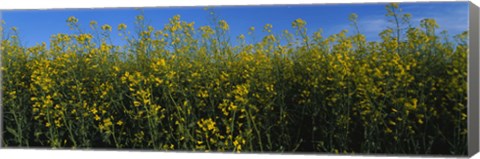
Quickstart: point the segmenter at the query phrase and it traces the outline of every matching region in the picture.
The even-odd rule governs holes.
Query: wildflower
[[[393,131],[389,128],[387,127],[385,131],[387,133],[392,133]]]
[[[423,124],[424,123],[422,119],[418,119],[418,123],[421,124]]]
[[[111,26],[107,24],[106,24],[102,26],[102,30],[107,31],[111,31]]]
[[[145,20],[144,19],[144,16],[140,15],[138,15],[137,17],[136,15],[136,20],[141,21]]]
[[[103,122],[105,127],[108,127],[113,125],[113,124],[110,119],[111,118],[106,118],[108,119],[104,119]]]
[[[90,20],[90,27],[94,28],[95,25],[96,27],[97,23],[97,22],[92,20],[91,22]]]
[[[392,108],[393,113],[394,112],[398,112],[398,110],[394,108]]]
[[[395,122],[390,120],[389,123],[391,125],[396,125],[396,123]]]
[[[124,124],[123,123],[122,120],[119,120],[116,124],[120,126]]]
[[[78,19],[73,16],[70,16],[67,20],[67,22],[75,24],[78,22]]]
[[[92,114],[96,114],[98,112],[96,108],[95,107],[91,110]]]
[[[306,23],[303,19],[299,18],[297,19],[293,22],[292,23],[292,27],[295,28],[304,28],[306,24]]]
[[[413,110],[417,109],[417,103],[418,101],[416,98],[412,99],[412,103],[407,103],[409,102],[405,103],[405,107],[411,110]]]
[[[253,26],[249,28],[249,31],[253,32],[255,30],[255,26],[254,28]]]

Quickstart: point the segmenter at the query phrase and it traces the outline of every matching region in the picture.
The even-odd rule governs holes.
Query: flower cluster
[[[161,150],[219,151],[242,152],[286,152],[379,153],[437,153],[466,154],[467,57],[466,32],[456,36],[457,43],[441,40],[434,30],[438,26],[433,19],[424,20],[419,27],[394,26],[380,33],[381,41],[367,42],[362,34],[347,35],[347,30],[327,37],[322,36],[321,30],[307,35],[307,22],[297,18],[292,24],[295,35],[286,30],[276,35],[272,25],[268,24],[262,29],[266,35],[259,41],[248,41],[255,38],[255,28],[251,27],[248,34],[239,36],[237,45],[233,45],[228,36],[229,24],[224,20],[217,20],[214,26],[195,27],[193,22],[184,22],[178,14],[162,29],[146,26],[144,16],[137,16],[136,28],[141,28],[137,35],[131,35],[125,24],[118,25],[117,29],[128,43],[123,46],[108,44],[112,27],[106,24],[95,31],[96,22],[91,23],[93,31],[76,34],[58,34],[53,36],[48,48],[45,43],[32,47],[21,47],[17,38],[8,38],[1,41],[3,93],[3,145],[8,146],[36,146],[84,148],[142,148]],[[67,21],[72,30],[80,30],[77,18],[71,16]],[[388,12],[394,12],[398,5],[389,5]],[[352,24],[356,25],[356,16],[351,16]],[[398,12],[386,16],[402,16]]]

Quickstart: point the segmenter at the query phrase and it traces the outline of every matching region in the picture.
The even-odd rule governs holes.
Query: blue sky
[[[247,34],[249,27],[254,26],[257,30],[256,35],[260,37],[264,24],[272,24],[274,32],[278,33],[285,29],[292,31],[291,22],[298,18],[306,20],[309,34],[321,28],[325,36],[338,33],[343,29],[348,29],[353,34],[353,29],[350,25],[348,18],[351,13],[357,13],[360,30],[370,40],[379,40],[378,34],[388,26],[392,26],[386,17],[385,3],[368,3],[364,4],[334,4],[312,5],[288,5],[266,6],[218,6],[214,7],[215,12],[229,23],[232,40],[239,34]],[[119,37],[116,28],[119,23],[126,23],[129,29],[133,29],[135,17],[141,12],[132,8],[112,8],[106,9],[96,8],[94,9],[68,9],[46,10],[14,10],[2,11],[2,16],[7,28],[14,26],[20,31],[20,37],[24,45],[31,46],[43,42],[47,42],[52,35],[59,33],[73,33],[65,22],[68,17],[73,16],[78,18],[81,27],[85,30],[90,30],[89,22],[94,19],[99,25],[108,24],[113,27],[113,33],[114,43],[119,43]],[[434,18],[440,26],[440,30],[447,30],[451,36],[468,30],[468,2],[437,2],[435,3],[399,3],[404,13],[411,13],[413,26],[417,26],[422,18]],[[168,19],[177,14],[181,15],[181,19],[188,22],[194,21],[196,28],[209,24],[209,14],[203,7],[161,7],[157,8],[143,8],[145,19],[158,30],[168,23]]]

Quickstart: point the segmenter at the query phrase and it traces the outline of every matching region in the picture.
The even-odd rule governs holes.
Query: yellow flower
[[[240,145],[239,144],[237,140],[236,140],[233,142],[234,146]]]
[[[110,25],[106,24],[102,26],[102,30],[107,31],[112,31],[112,27]]]
[[[298,27],[299,28],[303,28],[306,24],[306,23],[303,19],[299,18],[297,19],[293,22],[292,23],[292,27],[297,28]]]
[[[120,70],[118,66],[113,66],[113,69],[117,72],[121,71]]]
[[[399,111],[394,108],[392,108],[393,113],[394,112],[398,112]]]
[[[123,123],[120,119],[116,124],[120,126],[124,124]]]
[[[70,16],[67,20],[67,22],[72,23],[77,23],[78,21],[78,19],[73,16]]]
[[[230,102],[230,105],[229,109],[233,111],[237,110],[237,106],[232,102]]]
[[[418,100],[415,98],[413,99],[412,100],[414,110],[415,109],[417,108],[417,104]]]
[[[390,120],[389,123],[389,124],[393,125],[397,125],[396,124],[395,122]]]
[[[122,23],[123,24],[119,24],[117,29],[120,31],[121,30],[123,30],[127,28],[127,25]]]
[[[406,107],[411,110],[416,110],[417,108],[417,103],[418,101],[415,97],[413,100],[412,98],[412,103],[405,103],[405,107]]]
[[[229,29],[229,25],[228,24],[225,20],[221,20],[220,22],[219,20],[219,25],[222,30],[228,30]]]
[[[114,125],[113,124],[110,119],[111,118],[106,118],[108,119],[104,119],[103,122],[106,128],[107,127]]]
[[[214,130],[215,126],[215,122],[214,122],[210,120],[210,121],[207,126],[208,128],[208,130]]]
[[[422,119],[418,119],[418,123],[421,124],[423,124],[424,123]]]
[[[134,106],[138,107],[139,106],[142,104],[138,101],[134,101]]]
[[[387,127],[386,131],[385,129],[386,133],[392,133],[393,131],[389,128]]]
[[[97,23],[97,22],[93,20],[91,21],[90,22],[90,26],[93,27],[98,24]]]
[[[94,108],[90,111],[94,114],[96,114],[98,112],[96,108]]]

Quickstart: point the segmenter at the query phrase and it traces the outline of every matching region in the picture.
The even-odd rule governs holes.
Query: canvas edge
[[[468,63],[468,75],[467,79],[468,95],[468,105],[467,109],[468,117],[468,121],[467,125],[468,133],[467,137],[468,141],[468,156],[473,156],[479,152],[480,135],[480,120],[479,116],[480,112],[479,105],[480,107],[480,93],[479,89],[480,87],[479,83],[480,49],[479,31],[480,27],[480,8],[470,1],[469,4],[469,40]],[[3,89],[2,71],[0,71],[0,149],[3,149],[3,102]],[[355,3],[319,3],[322,4],[363,4],[362,3]],[[360,155],[353,155],[360,157],[368,157],[369,155],[362,154]],[[282,5],[308,5],[306,4],[279,4]],[[382,1],[370,2],[368,3],[389,3]],[[0,41],[3,41],[3,35],[0,30]],[[1,49],[0,52],[0,68],[2,65]],[[84,8],[61,8],[59,9],[86,9]],[[413,1],[402,2],[399,3],[417,3]],[[0,10],[0,22],[2,19],[2,10]],[[382,156],[382,154],[375,154],[374,156]],[[395,157],[397,155],[386,155],[391,157]],[[276,4],[263,4],[265,6]],[[55,10],[59,8],[51,8],[50,10]],[[150,8],[156,6],[145,6]],[[131,8],[129,7],[119,7],[122,8]],[[177,8],[181,6],[173,6]],[[420,3],[424,2],[428,1],[421,1]]]
[[[4,71],[0,71],[0,150],[3,146],[3,134],[4,136],[3,129],[3,83],[2,72]],[[1,43],[3,40],[3,31],[0,30],[0,46],[1,48]],[[0,48],[0,69],[3,65],[2,64],[2,52]],[[0,10],[0,23],[0,27],[2,27],[1,24],[2,25],[1,23],[3,19],[2,16],[2,10]]]
[[[479,36],[479,26],[480,22],[479,15],[479,7],[474,4],[475,3],[470,2],[469,7],[469,40],[468,63],[468,98],[468,106],[467,110],[468,114],[468,133],[467,137],[468,141],[468,156],[472,156],[479,152],[479,141],[480,143],[479,134],[479,112],[479,75],[479,60],[480,62],[479,53],[480,49]]]

